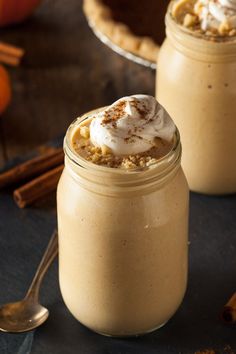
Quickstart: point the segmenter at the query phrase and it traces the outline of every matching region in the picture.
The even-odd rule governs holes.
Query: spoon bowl
[[[28,299],[24,299],[17,302],[11,303],[4,305],[0,308],[0,330],[4,332],[22,332],[29,331],[37,327],[47,320],[48,316],[49,316],[49,312],[46,308],[41,305],[36,303],[31,303]]]
[[[5,304],[0,307],[0,331],[16,333],[29,331],[34,329],[44,323],[47,319],[49,315],[49,311],[39,303],[39,291],[42,280],[48,268],[56,256],[58,251],[57,231],[52,236],[48,246],[40,263],[30,287],[24,299],[20,301]]]

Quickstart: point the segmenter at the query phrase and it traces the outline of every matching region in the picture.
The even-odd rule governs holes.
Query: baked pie
[[[165,31],[164,18],[168,4],[168,1],[164,0],[84,0],[83,7],[86,16],[91,26],[104,35],[115,44],[121,48],[151,62],[156,62],[157,55],[161,44],[165,36]]]

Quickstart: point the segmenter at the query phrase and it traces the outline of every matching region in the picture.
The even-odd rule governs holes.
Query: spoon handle
[[[55,258],[58,252],[58,235],[57,230],[54,230],[48,245],[42,258],[34,277],[26,295],[25,298],[33,298],[31,299],[36,300],[38,299],[39,291],[40,286],[42,281],[45,274],[52,262]]]

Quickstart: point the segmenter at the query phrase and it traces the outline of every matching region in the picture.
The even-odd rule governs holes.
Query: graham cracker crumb
[[[171,13],[176,22],[186,28],[189,28],[196,33],[200,33],[204,35],[209,39],[214,41],[220,38],[228,37],[232,37],[236,35],[236,28],[234,28],[230,22],[230,18],[219,22],[218,28],[211,26],[205,29],[201,28],[201,15],[204,8],[204,4],[198,0],[176,0],[173,5]],[[229,8],[226,12],[228,12],[229,16],[234,16],[231,14]]]
[[[142,153],[131,155],[121,156],[117,156],[113,154],[111,150],[108,146],[104,145],[101,148],[93,145],[90,140],[89,128],[90,120],[87,125],[83,124],[84,125],[78,127],[79,131],[79,134],[75,133],[72,139],[72,145],[76,153],[87,160],[95,164],[108,167],[117,168],[128,170],[139,168],[144,169],[142,168],[148,167],[156,163],[159,159],[167,154],[171,149],[173,145],[173,142],[168,142],[163,140],[159,138],[155,138],[155,145],[148,150]],[[145,107],[142,107],[141,109],[144,115],[145,113]],[[109,121],[110,117],[106,116],[105,122]],[[121,111],[117,110],[116,114],[119,115]],[[121,103],[120,109],[122,109],[122,105]]]
[[[190,14],[186,14],[183,21],[183,25],[186,27],[191,27],[195,25],[198,21],[197,16],[192,15]]]
[[[90,136],[90,132],[88,127],[86,126],[81,126],[80,129],[80,134],[83,138],[88,139]]]

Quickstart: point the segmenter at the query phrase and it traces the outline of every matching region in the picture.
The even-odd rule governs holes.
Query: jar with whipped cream
[[[65,168],[58,185],[57,198],[59,245],[59,279],[61,292],[66,306],[78,321],[98,333],[111,336],[132,336],[150,332],[164,325],[174,314],[182,302],[187,282],[188,220],[188,210],[189,196],[187,183],[180,165],[181,153],[181,145],[178,131],[166,111],[151,96],[137,95],[122,98],[109,107],[90,112],[74,121],[69,128],[64,141],[65,159]]]
[[[202,193],[211,194],[224,194],[236,192],[236,71],[236,0],[175,0],[170,3],[166,18],[166,31],[167,37],[161,48],[158,59],[158,66],[156,86],[156,96],[159,101],[167,110],[179,128],[183,148],[182,165],[191,190]]]

